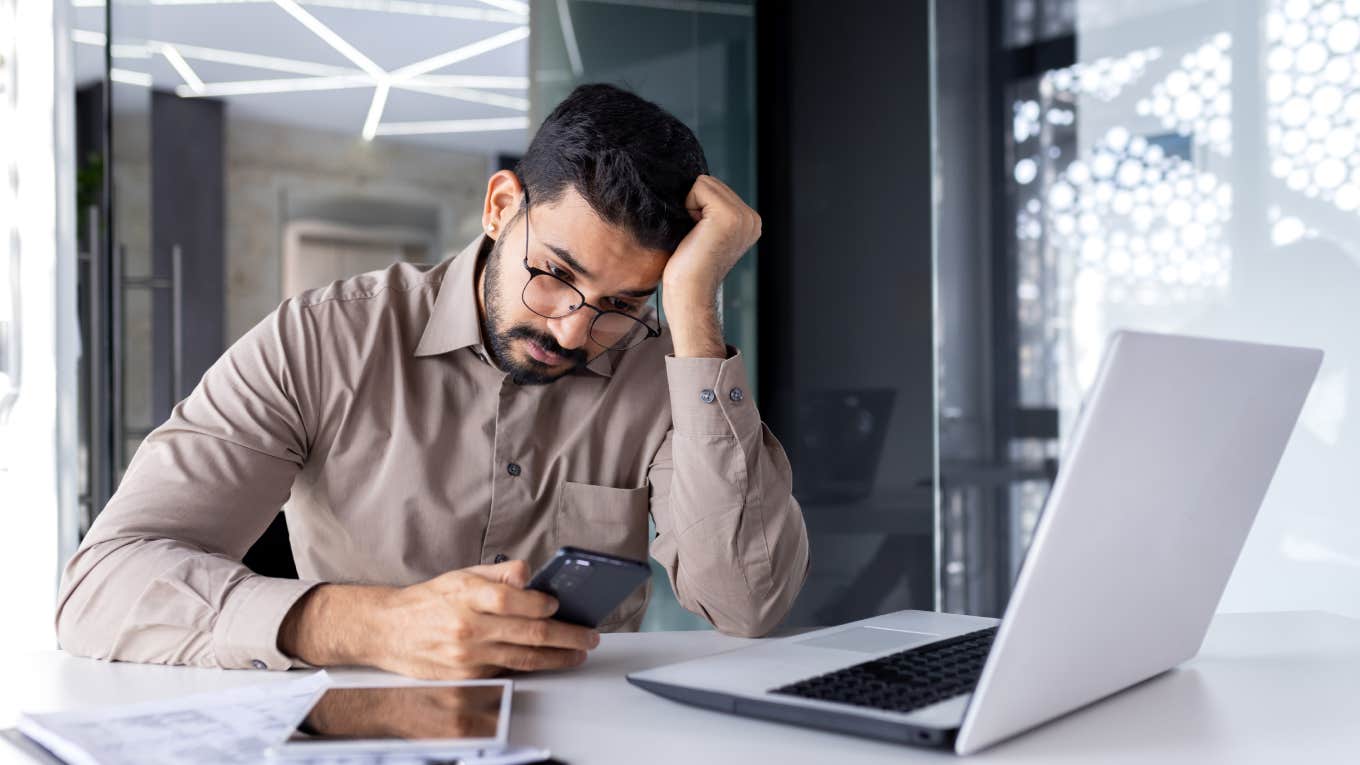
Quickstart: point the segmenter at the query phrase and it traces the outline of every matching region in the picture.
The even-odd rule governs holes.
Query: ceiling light
[[[523,130],[529,128],[529,120],[526,116],[512,118],[471,119],[421,122],[389,123],[379,126],[376,131],[378,135],[405,135]]]
[[[153,83],[151,75],[145,73],[115,68],[110,70],[110,79],[114,82],[145,87],[151,87]]]
[[[377,87],[361,134],[366,141],[371,141],[375,137],[389,93],[390,87],[387,82],[380,82]]]
[[[529,26],[521,26],[507,31],[395,70],[392,74],[393,79],[400,80],[435,71],[450,65],[514,43],[527,38],[530,32]],[[281,2],[290,2],[293,0],[277,0]]]
[[[334,77],[285,78],[205,84],[200,92],[196,92],[186,86],[180,86],[175,92],[182,97],[210,97],[315,91],[365,87],[373,87],[373,79],[363,74]]]
[[[349,68],[271,56],[175,43],[176,48],[185,58],[281,72],[319,76],[341,76],[357,74],[357,71]],[[152,44],[170,44],[153,42]]]
[[[299,0],[301,5],[397,14],[427,16],[497,23],[523,24],[527,19],[527,11],[487,10],[404,0]],[[274,0],[149,0],[149,6],[202,6],[225,5],[268,4]],[[106,0],[72,0],[72,8],[101,8],[106,6]]]
[[[469,89],[426,85],[418,78],[413,80],[395,83],[394,86],[404,90],[427,93],[452,99],[495,106],[522,112],[529,111],[529,100],[526,98]]]
[[[477,88],[527,90],[529,86],[528,77],[500,76],[459,75],[438,75],[428,74],[413,78],[407,82],[417,82],[423,85],[437,87]]]
[[[521,24],[528,20],[528,6],[520,3],[515,4],[520,10],[507,9],[500,11],[492,11],[422,2],[411,2],[407,0],[298,0],[304,5],[401,14],[461,19],[487,22]]]
[[[337,51],[375,78],[381,78],[386,74],[384,70],[319,20],[305,10],[294,0],[274,0],[275,4],[288,13]]]
[[[204,84],[180,53],[171,44],[158,44],[157,46],[161,54],[181,76],[187,86],[196,93],[201,93],[204,88]]]
[[[568,0],[557,0],[557,10],[569,62],[573,75],[580,77],[584,71],[582,59],[570,12]]]
[[[527,16],[529,12],[529,8],[528,3],[521,0],[478,0],[478,1],[490,6],[517,13]]]
[[[114,43],[111,47],[110,53],[114,58],[135,59],[145,59],[151,56],[150,51],[146,45],[119,43]],[[103,47],[106,43],[106,36],[101,32],[72,29],[71,38],[74,43]]]
[[[638,7],[692,13],[709,13],[719,15],[744,16],[748,17],[753,15],[754,11],[751,5],[731,2],[718,2],[710,0],[588,0],[595,3]]]

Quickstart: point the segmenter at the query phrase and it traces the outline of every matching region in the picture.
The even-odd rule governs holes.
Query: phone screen
[[[447,685],[331,688],[323,693],[287,740],[287,745],[356,740],[398,740],[409,741],[430,740],[495,739],[500,728],[504,694],[508,691],[504,684],[489,685]]]

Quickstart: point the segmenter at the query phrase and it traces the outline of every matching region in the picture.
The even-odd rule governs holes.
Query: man
[[[649,552],[665,569],[681,603],[727,633],[763,635],[785,616],[807,573],[807,538],[785,456],[753,406],[742,356],[722,343],[715,297],[724,275],[760,235],[759,216],[710,175],[695,135],[659,107],[609,85],[578,87],[545,121],[515,172],[501,171],[489,178],[482,217],[485,234],[454,258],[427,270],[403,263],[291,298],[227,351],[167,422],[146,439],[113,497],[64,571],[57,617],[58,636],[65,650],[99,658],[207,666],[273,668],[360,664],[431,679],[575,666],[598,641],[598,632],[552,620],[554,599],[523,588],[531,569],[565,544],[641,559],[648,551],[648,511],[658,531]],[[239,562],[285,502],[299,581],[259,577]],[[624,603],[600,629],[637,629],[647,603],[645,590]],[[660,285],[670,326],[663,329],[645,303]]]

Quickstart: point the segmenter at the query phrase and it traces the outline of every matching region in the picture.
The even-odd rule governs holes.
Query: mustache
[[[584,365],[588,360],[584,349],[566,349],[562,347],[549,335],[538,332],[526,326],[521,325],[510,328],[504,335],[508,339],[520,338],[530,340],[549,352],[562,357],[572,362],[578,366]]]

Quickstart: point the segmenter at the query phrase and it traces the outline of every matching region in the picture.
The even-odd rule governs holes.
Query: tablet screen
[[[287,746],[362,740],[408,741],[439,740],[496,739],[501,728],[501,716],[508,707],[503,701],[509,689],[504,683],[469,685],[425,685],[374,687],[332,687],[322,694],[287,740]]]

